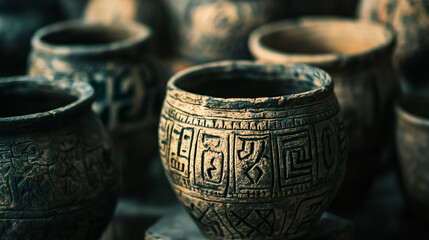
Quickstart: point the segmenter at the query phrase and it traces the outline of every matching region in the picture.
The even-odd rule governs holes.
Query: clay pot
[[[357,10],[357,14],[360,20],[371,21],[377,22],[378,20],[378,13],[379,1],[381,0],[360,0],[358,6]]]
[[[170,34],[170,21],[164,1],[158,0],[90,0],[87,5],[84,16],[85,20],[91,22],[99,22],[107,24],[122,22],[125,23],[133,20],[138,21],[147,25],[153,30],[154,46],[155,54],[163,56],[169,54],[173,51],[171,45],[172,40]]]
[[[0,61],[0,76],[20,75],[25,73],[27,56],[30,49],[30,39],[33,34],[38,28],[57,20],[63,16],[57,14],[59,8],[57,3],[51,0],[41,1],[15,0],[17,1],[12,1],[0,0],[0,52],[1,56]]]
[[[379,20],[392,27],[397,32],[397,43],[393,58],[394,66],[403,79],[403,89],[410,92],[423,86],[428,87],[429,83],[427,79],[429,72],[427,65],[429,61],[429,0],[379,0]]]
[[[252,0],[227,0],[223,1],[213,0],[167,0],[166,3],[170,11],[174,30],[177,36],[174,38],[180,56],[195,62],[205,62],[224,59],[249,59],[250,55],[246,44],[249,33],[256,27],[275,19],[281,17],[284,10],[285,1],[281,0],[268,0],[264,1]]]
[[[64,82],[50,82],[43,78],[0,79],[0,102],[5,103],[0,105],[0,221],[1,239],[98,239],[111,218],[116,204],[119,178],[116,161],[112,158],[110,142],[100,120],[91,110],[91,104],[94,99],[93,89],[86,83],[77,82],[72,84]]]
[[[381,150],[386,141],[385,129],[391,124],[387,119],[396,86],[395,76],[393,72],[390,59],[394,44],[394,34],[380,24],[336,18],[310,17],[292,21],[283,21],[265,25],[253,31],[248,42],[253,55],[259,60],[280,63],[305,63],[320,67],[327,71],[335,81],[335,92],[339,100],[350,140],[350,160],[355,162],[350,163],[350,172],[361,173],[355,178],[347,174],[345,182],[354,184],[344,187],[344,191],[350,191],[349,198],[353,200],[365,195],[360,194],[368,190],[371,180],[377,169],[377,164]]]
[[[418,95],[408,95],[399,100],[396,106],[396,143],[397,155],[399,162],[399,168],[401,175],[401,180],[404,194],[410,206],[416,214],[429,223],[429,108],[429,91],[424,94]]]
[[[311,229],[328,206],[335,195],[344,175],[347,146],[342,123],[339,117],[339,106],[334,93],[330,76],[322,70],[305,66],[261,64],[244,61],[226,61],[193,67],[178,73],[169,81],[160,121],[159,140],[161,157],[166,174],[180,201],[207,237],[218,239],[293,239],[305,236]]]
[[[30,65],[29,75],[41,75],[55,81],[64,80],[89,82],[95,89],[97,99],[93,106],[94,111],[99,115],[108,129],[123,165],[124,177],[124,192],[139,191],[138,185],[144,184],[144,178],[149,170],[145,167],[148,161],[156,152],[157,127],[162,100],[163,83],[159,82],[154,64],[145,57],[150,36],[150,29],[135,22],[108,25],[77,22],[63,22],[40,29],[32,39],[32,51],[29,61]]]

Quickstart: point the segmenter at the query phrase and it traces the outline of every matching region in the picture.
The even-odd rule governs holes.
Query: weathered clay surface
[[[90,108],[93,92],[89,85],[81,83],[72,84],[62,83],[58,84],[35,78],[24,79],[1,79],[0,84],[0,98],[11,97],[28,100],[32,102],[15,102],[10,105],[1,105],[0,130],[0,225],[1,239],[95,239],[100,236],[111,217],[116,203],[119,176],[117,169],[117,162],[112,157],[111,145],[100,120],[92,112]],[[59,105],[56,109],[46,108],[44,112],[36,112],[39,108],[57,101],[61,102],[64,98],[73,99],[68,105]],[[35,93],[42,94],[51,102],[42,101],[44,98],[28,97]],[[33,113],[28,115],[16,115],[19,113]]]
[[[344,128],[339,116],[339,107],[329,75],[320,70],[303,66],[268,65],[239,61],[214,63],[191,68],[180,73],[170,80],[161,116],[159,132],[159,142],[161,157],[169,180],[181,202],[207,237],[219,239],[273,239],[285,237],[295,238],[305,236],[314,225],[333,199],[345,173],[345,160],[347,156],[347,144]]]
[[[429,132],[429,102],[428,91],[424,95],[406,96],[401,99],[396,107],[396,116],[397,120],[396,127],[396,145],[402,184],[406,199],[416,214],[429,222]]]
[[[403,78],[405,84],[404,89],[411,91],[422,86],[428,86],[427,77],[429,73],[427,66],[429,59],[429,0],[379,0],[379,19],[391,27],[396,31],[397,43],[393,58],[394,65]]]
[[[157,128],[162,99],[163,84],[157,76],[156,66],[145,57],[150,31],[145,27],[137,23],[131,22],[126,25],[107,25],[78,22],[64,22],[44,28],[38,31],[33,39],[33,49],[29,59],[29,74],[34,76],[39,75],[55,81],[83,81],[91,84],[96,91],[96,100],[92,109],[98,114],[109,131],[123,165],[125,179],[124,186],[124,192],[131,191],[144,181],[146,160],[156,153]],[[72,31],[77,37],[67,38],[66,31]],[[122,34],[126,34],[126,38],[115,39]],[[114,35],[117,31],[121,34]]]
[[[167,0],[166,3],[171,14],[173,29],[176,33],[173,39],[177,45],[179,53],[181,56],[196,62],[201,62],[226,59],[249,59],[250,55],[246,44],[249,33],[256,27],[261,25],[274,19],[278,19],[287,8],[282,6],[286,3],[281,0],[267,0],[263,1],[247,0],[238,1],[230,0],[223,1],[211,0]]]

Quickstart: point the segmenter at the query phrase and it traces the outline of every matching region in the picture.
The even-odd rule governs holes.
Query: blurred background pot
[[[141,191],[141,185],[145,184],[145,177],[149,172],[149,160],[156,152],[157,127],[162,98],[161,93],[163,84],[158,81],[155,65],[145,57],[151,33],[149,28],[135,22],[113,24],[109,25],[78,22],[63,22],[40,29],[32,39],[32,50],[29,60],[29,74],[44,76],[51,80],[57,81],[64,80],[88,82],[94,87],[97,99],[92,107],[101,118],[109,131],[122,164],[124,175],[124,193],[137,191]]]
[[[165,0],[89,0],[85,10],[84,17],[86,21],[93,22],[99,22],[107,24],[122,22],[125,23],[134,20],[148,25],[153,30],[154,48],[156,54],[162,56],[170,54],[172,52],[170,32],[170,21],[164,1]]]
[[[345,133],[339,114],[339,105],[334,93],[331,78],[322,70],[305,66],[265,64],[242,61],[226,61],[192,67],[177,74],[169,81],[167,95],[163,106],[159,131],[159,142],[161,157],[167,176],[181,203],[196,222],[203,233],[209,238],[222,239],[292,239],[305,236],[318,220],[336,194],[345,173],[345,161],[347,157],[347,143]]]
[[[346,190],[348,198],[353,201],[364,195],[357,193],[356,189],[368,190],[374,172],[377,168],[383,144],[386,144],[388,126],[392,124],[388,117],[391,112],[391,103],[396,87],[396,82],[391,63],[391,59],[394,43],[394,34],[380,24],[363,22],[338,18],[309,17],[296,20],[284,21],[268,24],[257,29],[250,36],[249,45],[252,53],[257,60],[280,63],[305,63],[320,67],[327,71],[332,77],[335,83],[335,92],[338,97],[350,139],[350,159],[348,167],[352,173],[356,173],[355,178],[350,175],[346,175],[344,191],[340,191],[339,196]],[[348,201],[341,201],[348,203],[345,205],[351,206]]]
[[[11,1],[7,0],[0,0],[0,55],[2,56],[0,59],[0,76],[20,75],[25,73],[27,56],[30,49],[30,41],[31,37],[37,29],[45,25],[62,18],[61,14],[59,14],[59,6],[55,0],[38,1],[22,0]]]
[[[429,69],[427,65],[429,61],[429,0],[379,0],[379,20],[392,27],[397,32],[397,43],[393,58],[394,65],[401,77],[403,88],[406,92],[411,92],[423,86],[429,87],[429,82],[427,78],[429,74]]]
[[[281,0],[268,0],[264,1],[254,0],[228,0],[224,1],[212,0],[167,0],[166,3],[168,7],[172,20],[174,34],[173,38],[178,50],[178,54],[185,59],[197,62],[205,62],[224,59],[249,59],[250,55],[246,44],[249,33],[256,27],[278,18],[284,17],[285,11],[285,1]]]
[[[403,96],[398,102],[396,108],[396,141],[397,155],[399,162],[399,169],[403,190],[405,197],[415,214],[416,214],[429,224],[429,92],[427,91],[424,93]]]
[[[83,83],[52,82],[38,78],[16,78],[0,80],[0,143],[0,223],[1,239],[98,239],[113,214],[116,203],[119,181],[117,161],[112,158],[111,144],[99,118],[91,110],[91,104],[94,99],[94,92],[90,85]]]

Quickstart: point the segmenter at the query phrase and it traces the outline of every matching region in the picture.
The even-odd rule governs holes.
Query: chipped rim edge
[[[56,119],[68,115],[90,108],[95,99],[94,89],[87,83],[82,82],[54,81],[50,81],[42,77],[30,77],[25,76],[21,77],[0,79],[0,88],[18,88],[22,87],[35,92],[44,87],[48,87],[60,93],[75,97],[76,99],[69,104],[47,111],[23,115],[7,117],[0,117],[0,125],[5,124],[11,124],[30,123]]]
[[[304,64],[299,64],[287,63],[283,64],[275,63],[267,63],[243,60],[228,60],[198,65],[188,68],[177,73],[170,79],[167,85],[167,98],[172,97],[178,99],[170,95],[175,92],[183,93],[185,97],[178,100],[184,103],[191,104],[199,103],[198,105],[211,108],[231,109],[244,108],[253,108],[276,107],[286,106],[290,102],[300,100],[321,99],[333,93],[334,84],[329,74],[322,69]],[[315,79],[319,81],[320,85],[313,83],[316,88],[312,90],[293,94],[270,97],[242,98],[230,98],[214,97],[191,92],[185,90],[180,88],[176,85],[177,81],[192,75],[197,75],[203,73],[217,72],[221,73],[224,72],[241,71],[245,72],[252,69],[255,70],[263,70],[262,75],[266,75],[270,71],[274,72],[273,77],[279,73],[290,74],[290,78],[301,82],[297,76],[293,76],[293,74],[300,74],[300,76],[311,74]],[[223,107],[218,104],[222,103]]]

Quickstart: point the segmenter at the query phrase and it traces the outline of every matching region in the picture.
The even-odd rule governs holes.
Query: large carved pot
[[[210,238],[223,239],[292,239],[305,236],[328,206],[335,195],[344,175],[347,150],[346,138],[339,115],[339,106],[334,93],[330,76],[321,70],[305,66],[261,64],[243,61],[227,61],[192,67],[177,74],[169,81],[160,121],[159,136],[160,153],[167,176],[181,203],[196,222],[203,233]]]
[[[88,82],[95,88],[96,98],[93,108],[101,118],[108,129],[120,159],[124,173],[124,192],[137,190],[139,185],[144,184],[149,159],[156,154],[157,146],[157,128],[162,99],[160,95],[163,84],[158,81],[155,66],[145,56],[150,36],[150,29],[136,22],[130,22],[126,24],[114,24],[108,25],[79,22],[64,22],[41,28],[34,36],[32,42],[32,50],[29,60],[29,74],[34,76],[41,75],[55,81],[63,80]]]
[[[394,65],[396,69],[401,76],[404,90],[412,92],[414,89],[429,86],[429,82],[427,78],[429,71],[427,64],[429,61],[429,0],[379,0],[378,16],[380,21],[385,23],[390,26],[396,31],[397,37],[397,42],[393,58]]]
[[[230,59],[249,59],[250,55],[246,44],[249,33],[256,27],[283,16],[285,9],[285,1],[281,0],[267,0],[263,1],[255,0],[227,0],[223,1],[213,0],[167,0],[166,2],[172,19],[173,29],[176,34],[174,38],[180,56],[196,62],[206,62],[215,60]]]
[[[91,110],[91,104],[94,99],[93,89],[86,83],[51,82],[44,79],[27,77],[18,79],[1,79],[0,84],[0,102],[5,103],[0,105],[0,225],[1,239],[98,239],[112,216],[116,204],[119,177],[117,169],[117,162],[112,158],[111,144],[99,118]]]
[[[31,37],[38,28],[57,20],[62,17],[59,10],[58,4],[53,0],[36,1],[22,0],[11,1],[9,0],[0,0],[0,52],[2,57],[0,59],[0,76],[21,75],[25,73],[27,56],[30,50],[30,46],[29,44]]]
[[[350,159],[348,167],[350,173],[346,177],[345,183],[350,183],[346,195],[356,195],[356,188],[367,190],[379,161],[381,150],[386,141],[384,131],[391,122],[387,116],[391,110],[391,103],[396,87],[396,82],[391,63],[391,57],[394,45],[394,37],[393,33],[380,24],[337,18],[309,17],[291,21],[284,21],[268,24],[257,29],[250,35],[249,44],[252,53],[257,60],[280,63],[305,63],[319,67],[327,71],[332,77],[335,83],[335,91],[341,105],[343,115],[350,139]],[[351,197],[353,201],[359,198]]]
[[[420,94],[408,95],[399,100],[396,107],[396,146],[402,185],[404,194],[410,206],[418,216],[429,223],[429,132],[429,91],[424,94]]]

